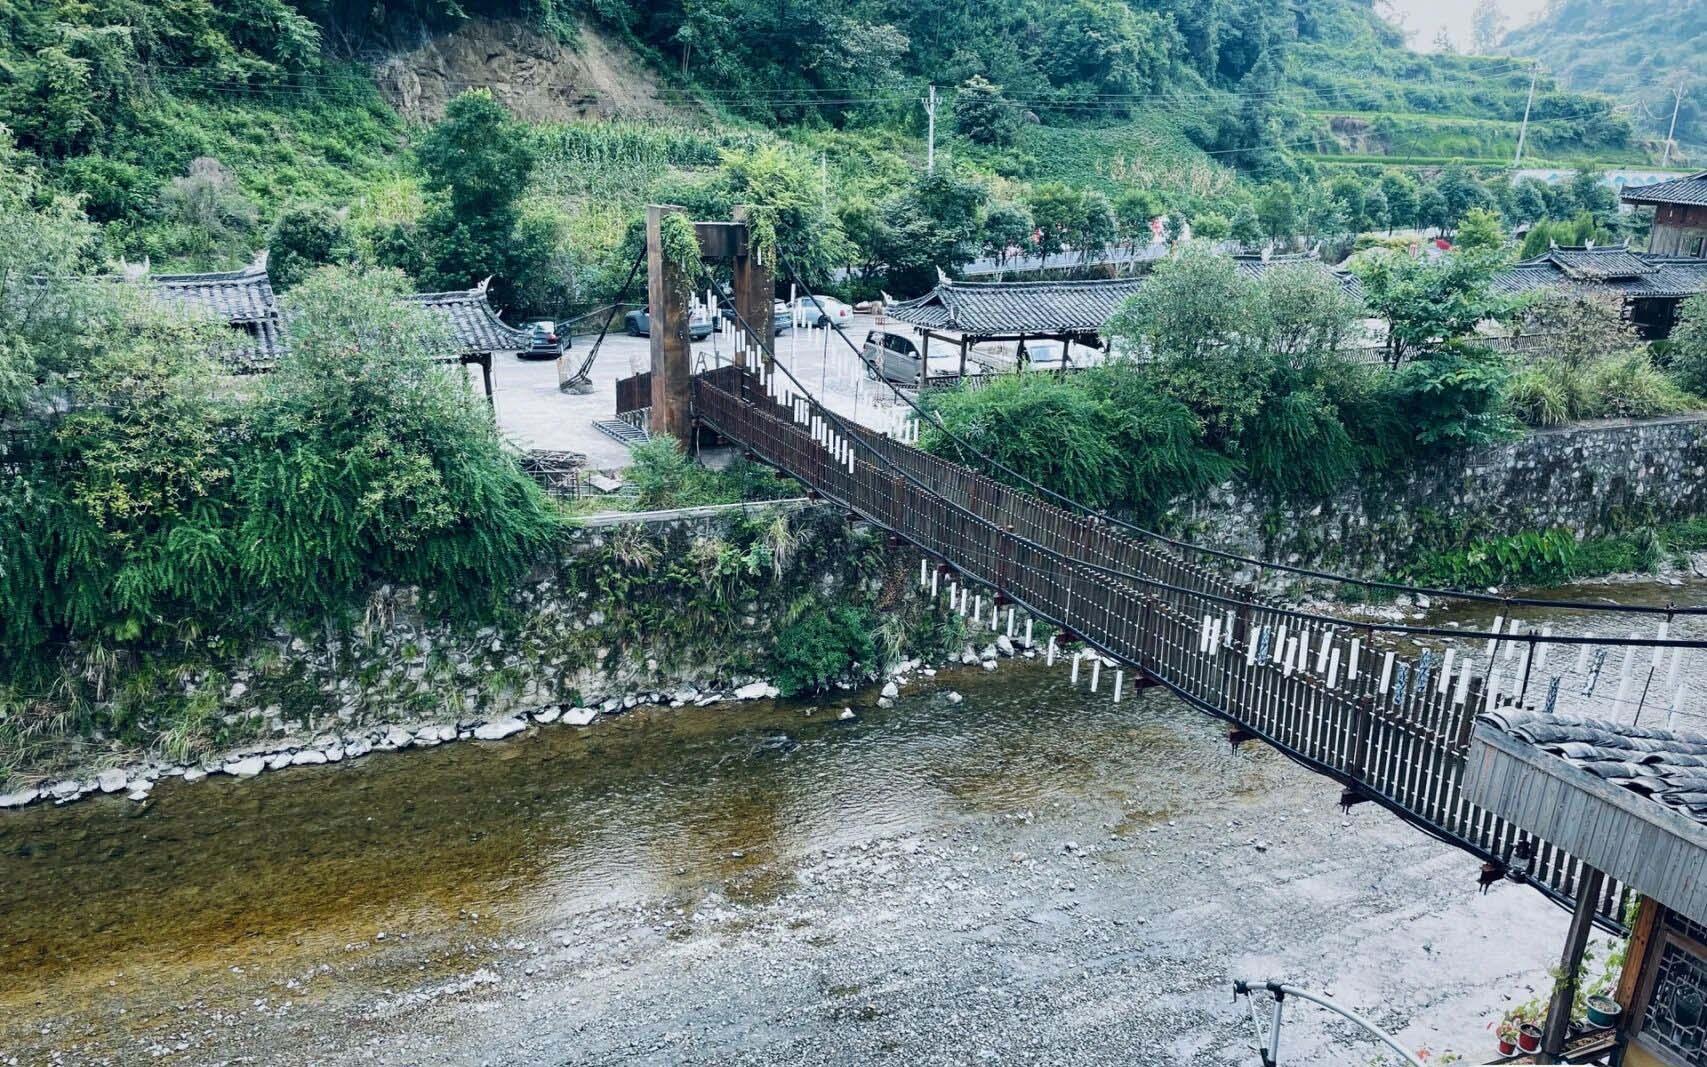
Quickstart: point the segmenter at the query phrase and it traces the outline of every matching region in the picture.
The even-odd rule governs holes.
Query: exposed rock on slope
[[[474,19],[451,34],[439,37],[410,52],[393,56],[377,65],[375,73],[380,88],[405,117],[415,121],[437,119],[452,96],[470,87],[488,87],[515,113],[528,121],[558,121],[582,118],[651,117],[676,113],[665,101],[656,77],[635,54],[584,25],[574,43],[566,45],[517,21]]]

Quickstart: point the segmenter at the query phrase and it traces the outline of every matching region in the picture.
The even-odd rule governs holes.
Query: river
[[[1485,1053],[1487,1018],[1541,984],[1565,916],[1522,886],[1474,892],[1476,864],[1367,805],[1342,815],[1335,786],[1254,745],[1231,751],[1222,728],[1155,690],[1113,702],[1069,685],[1065,670],[1017,660],[994,674],[955,671],[917,682],[888,710],[869,692],[823,701],[638,711],[588,727],[545,727],[502,743],[453,745],[241,780],[164,783],[141,805],[114,797],[0,816],[0,1063],[412,1063],[821,1062],[1253,1062],[1248,1018],[1228,1001],[1228,976],[1277,974],[1331,988],[1423,1047]],[[1375,1055],[1320,1018],[1304,1018],[1293,1041],[1331,1061],[1347,1048]]]

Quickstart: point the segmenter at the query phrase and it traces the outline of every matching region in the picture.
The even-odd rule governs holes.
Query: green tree
[[[1364,220],[1364,228],[1369,230],[1384,229],[1390,232],[1392,228],[1390,205],[1387,200],[1383,184],[1375,183],[1368,186],[1365,192],[1363,204]]]
[[[1256,199],[1255,206],[1257,217],[1266,235],[1276,239],[1287,239],[1298,234],[1299,224],[1297,208],[1292,187],[1281,183],[1271,183],[1263,188]]]
[[[1070,245],[1076,230],[1081,226],[1086,215],[1083,193],[1061,182],[1045,182],[1032,187],[1029,197],[1029,206],[1039,232],[1038,251],[1044,255],[1058,254]]]
[[[238,543],[253,548],[240,559],[247,587],[268,590],[285,602],[335,614],[370,581],[389,580],[420,586],[437,608],[478,612],[491,609],[555,536],[557,521],[547,501],[506,450],[486,406],[459,375],[436,362],[455,351],[443,323],[399,297],[407,290],[402,275],[322,268],[289,294],[290,352],[261,390],[251,420],[252,444],[239,463],[236,478],[243,516]]]
[[[1505,248],[1506,236],[1497,213],[1484,208],[1472,208],[1460,221],[1456,239],[1456,248],[1467,253],[1497,253]]]
[[[515,236],[520,200],[536,162],[531,136],[488,89],[465,91],[447,105],[444,118],[431,129],[416,151],[430,200],[422,228],[429,261],[428,285],[446,289],[465,288],[488,276],[495,276],[494,292],[499,304],[509,304],[517,265]]]
[[[1152,190],[1143,187],[1129,186],[1121,190],[1114,199],[1113,205],[1121,239],[1129,249],[1135,250],[1150,243],[1153,235],[1150,226],[1151,221],[1163,213],[1165,209],[1160,198]]]
[[[1439,217],[1444,220],[1445,228],[1454,228],[1471,209],[1484,206],[1490,199],[1486,191],[1465,166],[1456,163],[1447,165],[1431,187],[1439,196],[1443,204]]]
[[[1493,258],[1463,253],[1431,258],[1417,258],[1388,252],[1371,258],[1359,269],[1369,309],[1389,324],[1388,345],[1390,356],[1397,363],[1415,353],[1451,340],[1469,337],[1480,322],[1500,316],[1509,310],[1508,303],[1492,294],[1488,286],[1497,262]]]
[[[1246,202],[1240,204],[1231,221],[1230,236],[1248,249],[1260,244],[1264,237],[1264,229],[1253,204]]]
[[[1613,216],[1617,208],[1617,198],[1598,170],[1585,166],[1575,171],[1567,183],[1569,194],[1577,210],[1594,215],[1603,224]]]
[[[1669,368],[1681,387],[1698,396],[1707,396],[1707,294],[1699,294],[1686,300],[1681,306],[1679,323],[1671,336],[1671,352],[1669,358]]]
[[[1420,225],[1418,218],[1420,199],[1418,186],[1410,176],[1398,171],[1389,170],[1382,173],[1380,186],[1388,206],[1388,222],[1389,232],[1394,228],[1406,228]]]
[[[343,214],[323,205],[295,205],[284,210],[274,222],[269,239],[269,274],[274,287],[282,292],[299,283],[316,267],[348,259],[353,251],[351,238]]]
[[[985,214],[982,231],[982,252],[996,259],[999,266],[1004,265],[1016,249],[1021,253],[1031,244],[1036,223],[1029,209],[1023,204],[1010,201],[999,201],[991,204]]]
[[[1001,88],[980,75],[975,75],[962,84],[956,94],[953,106],[953,119],[956,132],[974,142],[987,145],[1007,145],[1012,143],[1021,128],[1021,118],[1018,110],[1003,94]]]

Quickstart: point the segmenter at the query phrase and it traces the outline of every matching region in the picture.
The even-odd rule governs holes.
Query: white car
[[[807,326],[834,326],[838,329],[845,329],[852,321],[855,312],[850,305],[828,296],[805,296],[796,298],[794,305],[796,312],[795,320]]]

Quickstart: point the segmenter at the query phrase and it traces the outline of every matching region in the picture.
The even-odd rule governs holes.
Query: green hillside
[[[1663,140],[1671,120],[1675,89],[1681,85],[1685,92],[1678,111],[1677,139],[1698,153],[1707,148],[1707,6],[1693,0],[1555,0],[1543,18],[1508,35],[1503,46],[1515,54],[1536,57],[1564,83],[1574,89],[1608,94],[1621,105],[1629,105],[1633,122],[1644,135]]]
[[[1417,53],[1402,49],[1399,33],[1370,16],[1356,17],[1343,8],[1334,16],[1330,5],[1315,21],[1313,35],[1302,37],[1289,56],[1288,76],[1301,107],[1319,123],[1320,151],[1362,156],[1379,155],[1416,159],[1463,159],[1503,164],[1514,156],[1534,64],[1511,56],[1470,56],[1447,53]],[[1614,160],[1634,163],[1644,158],[1631,125],[1610,99],[1564,90],[1561,80],[1543,73],[1537,84],[1525,154],[1532,158],[1563,162]]]
[[[1148,237],[1149,218],[1162,214],[1202,235],[1255,241],[1341,235],[1372,227],[1445,226],[1474,206],[1498,206],[1515,223],[1540,210],[1454,173],[1454,189],[1364,196],[1353,177],[1328,186],[1319,163],[1506,159],[1528,79],[1515,60],[1412,54],[1366,0],[942,0],[853,0],[836,6],[795,0],[440,0],[358,4],[350,0],[0,0],[0,113],[24,165],[40,168],[47,188],[75,197],[102,228],[92,259],[149,258],[158,269],[231,267],[265,244],[297,263],[349,260],[397,267],[425,286],[455,286],[495,273],[501,302],[551,314],[610,299],[627,269],[641,203],[668,198],[711,213],[753,196],[753,181],[790,191],[797,221],[811,208],[815,262],[863,267],[869,285],[915,283],[942,265],[1033,241],[1085,250]],[[370,65],[478,18],[516,19],[568,50],[587,37],[634,55],[674,120],[561,122],[505,131],[523,153],[492,219],[458,220],[457,186],[417,152],[426,131],[401,117],[378,89]],[[1544,85],[1536,103],[1530,154],[1554,160],[1627,159],[1637,154],[1627,121],[1603,100]],[[923,178],[927,122],[921,98],[938,86],[937,175]]]

